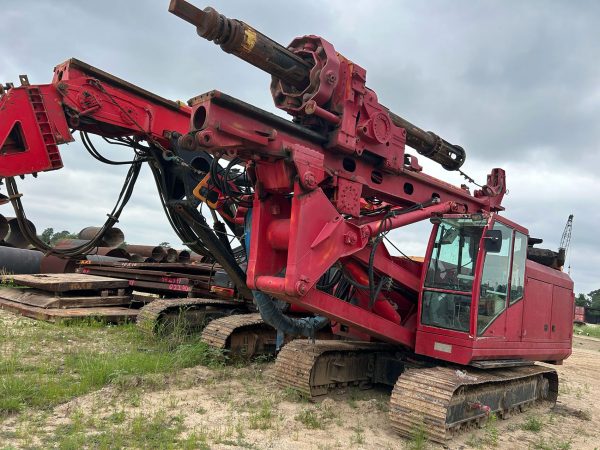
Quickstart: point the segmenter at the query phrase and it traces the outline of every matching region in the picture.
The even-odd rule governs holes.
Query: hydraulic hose
[[[257,290],[253,290],[252,293],[262,318],[267,324],[273,327],[280,332],[290,335],[297,335],[314,338],[315,332],[323,328],[328,325],[329,319],[325,317],[319,316],[299,318],[293,318],[285,315],[279,307],[277,302],[269,295]],[[250,241],[251,229],[252,209],[249,209],[245,219],[245,244],[248,255],[250,251]]]
[[[268,295],[260,291],[254,290],[252,292],[262,318],[265,322],[279,331],[289,335],[299,335],[311,338],[314,338],[315,332],[323,328],[328,325],[329,321],[326,317],[319,316],[299,318],[293,318],[285,315],[278,307],[276,302]]]

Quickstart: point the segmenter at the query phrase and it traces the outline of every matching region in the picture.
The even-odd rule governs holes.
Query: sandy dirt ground
[[[218,449],[248,448],[263,449],[321,449],[354,448],[367,449],[444,448],[431,442],[419,447],[417,442],[398,437],[390,426],[387,414],[388,392],[380,390],[359,391],[351,390],[334,394],[315,404],[303,401],[276,387],[270,376],[273,370],[273,363],[261,363],[247,367],[211,369],[204,367],[196,367],[142,381],[131,380],[131,389],[110,385],[98,391],[75,399],[52,410],[43,425],[46,433],[70,422],[75,411],[91,417],[106,417],[118,410],[132,416],[142,413],[151,414],[159,410],[184,419],[186,433],[195,433],[203,435],[209,448]],[[558,369],[561,382],[559,401],[554,408],[538,406],[504,421],[499,419],[490,427],[469,431],[452,441],[446,448],[457,449],[485,448],[518,449],[600,449],[600,340],[576,337],[573,355]],[[527,430],[526,422],[533,420],[540,422],[539,430]],[[17,426],[9,419],[3,423],[3,427]]]

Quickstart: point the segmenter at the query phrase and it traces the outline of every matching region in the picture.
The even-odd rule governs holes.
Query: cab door
[[[505,339],[506,323],[506,311],[509,297],[513,236],[514,229],[496,219],[491,229],[502,231],[502,244],[499,252],[485,252],[480,282],[477,310],[476,332],[479,339],[489,338],[500,339]]]
[[[523,321],[525,274],[527,253],[528,235],[515,230],[512,257],[512,267],[510,281],[510,289],[509,304],[506,316],[506,340],[510,342],[521,342]]]

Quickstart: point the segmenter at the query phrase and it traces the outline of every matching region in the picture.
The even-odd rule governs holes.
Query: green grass
[[[484,441],[488,447],[497,447],[499,438],[499,431],[497,427],[497,423],[498,419],[496,414],[492,413],[488,418],[485,425],[485,437]]]
[[[52,435],[48,435],[42,440],[44,444],[66,450],[85,448],[103,449],[136,448],[144,449],[149,448],[166,449],[195,448],[208,449],[205,436],[195,433],[191,433],[186,437],[180,437],[185,428],[181,416],[170,416],[163,410],[148,414],[138,413],[115,424],[113,416],[103,419],[93,419],[79,411],[70,416],[70,423],[58,427]]]
[[[13,288],[17,287],[12,277],[12,272],[8,272],[4,268],[0,269],[0,288],[4,287],[8,287]]]
[[[282,389],[282,395],[284,399],[291,402],[300,403],[309,403],[310,396],[303,392],[296,389],[292,387],[286,387]]]
[[[532,448],[536,450],[571,450],[571,441],[547,441],[543,438],[541,436],[538,441],[534,443]]]
[[[301,422],[306,428],[313,429],[325,429],[330,422],[337,416],[332,406],[322,404],[317,407],[309,407],[302,410],[295,416],[295,420]]]
[[[412,432],[409,440],[408,447],[411,450],[424,450],[428,441],[427,434],[425,426],[422,422],[420,425],[415,427]]]
[[[134,325],[111,326],[95,321],[84,321],[59,325],[20,319],[6,324],[0,316],[0,417],[18,413],[29,407],[48,410],[54,406],[112,383],[118,386],[129,386],[132,378],[153,374],[166,373],[201,364],[212,366],[222,364],[222,358],[196,338],[179,339],[175,342],[168,340],[154,340],[140,334]]]
[[[359,424],[355,427],[352,427],[353,433],[353,434],[350,439],[350,445],[352,446],[357,445],[361,445],[365,444],[364,428]]]
[[[531,416],[521,425],[521,429],[527,431],[536,432],[536,433],[540,431],[541,430],[543,426],[543,422],[539,419],[535,417]]]
[[[317,412],[313,409],[304,409],[296,415],[295,419],[303,424],[307,428],[312,429],[316,429],[323,428],[323,425],[319,418]]]
[[[273,407],[273,403],[269,400],[263,400],[252,410],[249,419],[249,427],[252,429],[256,429],[263,430],[268,429],[272,427],[272,422],[274,418]]]
[[[588,325],[574,325],[574,335],[589,336],[593,337],[600,338],[600,325],[586,324]]]

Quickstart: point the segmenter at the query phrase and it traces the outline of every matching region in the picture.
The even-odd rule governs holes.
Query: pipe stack
[[[6,217],[0,214],[0,271],[16,274],[49,273],[67,273],[74,272],[82,259],[95,264],[122,262],[147,263],[180,263],[184,264],[200,262],[201,257],[186,250],[178,251],[170,247],[124,244],[125,240],[124,232],[117,228],[111,228],[104,235],[99,247],[92,249],[89,254],[78,258],[65,258],[50,254],[46,255],[42,252],[32,248],[29,243],[21,232],[17,219],[13,217]],[[70,249],[88,243],[99,231],[101,227],[86,227],[77,234],[77,239],[61,239],[53,245],[58,249]],[[36,228],[32,222],[27,221],[30,228],[35,232]]]
[[[13,247],[22,248],[28,248],[30,245],[21,231],[19,225],[17,218],[13,217],[7,217],[1,216],[7,222],[8,230],[4,239],[6,243]],[[27,220],[27,224],[30,229],[35,233],[36,229],[34,224],[31,221]]]

